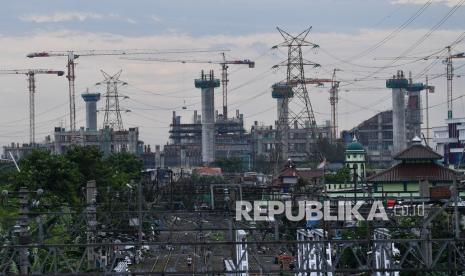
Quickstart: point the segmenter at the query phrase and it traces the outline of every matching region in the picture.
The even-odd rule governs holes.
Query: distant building
[[[36,149],[51,150],[52,146],[51,142],[50,141],[50,137],[48,136],[45,141],[44,143],[40,143],[32,144],[25,143],[21,144],[17,143],[11,143],[11,145],[5,146],[3,146],[3,153],[1,156],[2,159],[11,159],[10,154],[10,152],[15,159],[17,161],[21,159],[29,154],[34,150]]]
[[[444,164],[449,165],[458,166],[459,164],[463,165],[464,161],[465,135],[465,118],[454,118],[450,119],[446,119],[446,126],[436,127],[432,127],[433,133],[433,143],[435,143],[436,151],[443,156]]]
[[[303,128],[299,128],[297,123],[295,123],[293,128],[289,128],[289,148],[288,157],[297,162],[306,161],[312,154],[312,147],[317,139],[330,137],[331,126],[328,120],[324,125],[315,126],[315,138],[311,137],[311,130],[309,126]],[[276,152],[276,127],[259,125],[257,121],[255,121],[251,128],[250,136],[251,134],[252,162],[254,163],[261,158],[274,163],[277,160],[272,160],[273,156]]]
[[[58,154],[62,154],[73,145],[90,146],[96,146],[106,155],[121,152],[127,152],[135,154],[143,154],[143,142],[139,141],[139,133],[138,128],[130,128],[127,130],[115,131],[107,127],[103,129],[97,130],[84,129],[83,127],[73,134],[71,131],[66,131],[64,128],[56,127],[54,133],[53,151]]]
[[[346,143],[350,143],[356,134],[359,143],[362,144],[366,152],[367,162],[379,167],[388,167],[392,164],[393,138],[392,111],[388,110],[379,113],[355,127],[349,131],[344,131],[341,135]],[[414,116],[413,114],[406,116],[406,136],[407,141],[411,141],[416,136],[421,136],[421,121],[418,120],[418,116]],[[409,146],[410,142],[407,142],[407,146]],[[407,109],[407,114],[410,114]]]
[[[276,147],[276,130],[273,126],[269,126],[259,125],[257,121],[255,121],[251,128],[250,136],[252,156],[252,161],[254,165],[260,159],[270,162],[273,162],[272,157],[275,151]]]
[[[173,111],[173,118],[170,127],[170,143],[164,146],[164,158],[166,166],[175,167],[193,167],[202,165],[202,128],[200,115],[197,115],[197,111],[194,111],[192,123],[181,123],[181,116],[177,116]],[[222,115],[216,114],[215,125],[215,153],[214,155],[216,159],[220,159],[237,158],[241,159],[245,168],[250,168],[250,136],[246,132],[243,125],[243,116],[237,109],[235,118],[224,119]]]

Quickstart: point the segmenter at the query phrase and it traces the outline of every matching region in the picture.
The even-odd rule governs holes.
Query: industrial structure
[[[102,81],[97,83],[96,85],[106,85],[106,92],[103,96],[106,100],[105,104],[104,115],[103,128],[107,127],[119,131],[124,129],[121,115],[120,98],[128,99],[128,96],[121,95],[118,91],[119,86],[127,85],[127,83],[119,79],[122,72],[122,69],[113,75],[111,75],[101,70],[102,73],[105,79]],[[122,110],[125,112],[129,112],[129,110]]]
[[[156,50],[88,50],[76,51],[72,50],[66,51],[47,51],[35,52],[27,54],[27,58],[46,57],[67,57],[67,75],[69,90],[70,124],[70,131],[72,132],[76,130],[76,118],[75,95],[75,81],[76,77],[75,70],[76,64],[75,60],[83,56],[110,56],[133,55],[158,54],[174,54],[181,53],[204,52],[218,52],[219,50],[198,49],[196,50],[166,50],[162,51]]]
[[[171,167],[181,167],[186,168],[203,165],[202,154],[202,116],[198,115],[197,111],[194,111],[193,118],[191,123],[181,123],[181,117],[174,112],[173,113],[172,123],[170,125],[170,143],[164,145],[163,151],[165,164]],[[251,153],[249,136],[244,128],[243,115],[236,109],[236,117],[226,119],[216,111],[213,132],[214,135],[212,144],[214,153],[215,160],[221,159],[236,158],[241,159],[245,168],[250,167]]]
[[[393,76],[393,78],[386,81],[386,87],[392,89],[392,106],[393,142],[393,153],[397,153],[403,150],[407,147],[406,139],[405,104],[404,89],[406,89],[408,85],[408,80],[404,76],[402,71],[398,71],[396,76]]]
[[[86,126],[74,132],[61,127],[55,127],[54,133],[53,152],[60,154],[66,153],[67,149],[77,144],[78,145],[86,146],[90,145],[99,147],[104,154],[105,155],[118,152],[128,152],[136,154],[141,154],[144,150],[142,141],[139,141],[139,132],[138,128],[121,129],[123,128],[114,129],[107,125],[100,129],[97,128],[97,108],[96,104],[100,97],[100,93],[87,93],[82,94],[83,99],[86,103]],[[121,123],[114,126],[122,126],[122,122],[121,117],[119,117],[120,121],[115,121]],[[115,112],[119,113],[119,105],[118,108],[112,107]]]
[[[416,136],[420,137],[422,133],[421,128],[423,121],[422,110],[421,91],[425,90],[430,91],[434,88],[422,83],[412,83],[411,72],[409,79],[406,79],[402,71],[398,71],[392,78],[386,81],[386,87],[392,89],[392,110],[383,111],[371,117],[349,131],[343,131],[342,136],[346,143],[350,143],[355,135],[366,151],[367,155],[367,162],[373,165],[384,167],[390,166],[393,160],[392,156],[410,146],[412,139]]]
[[[100,93],[90,93],[87,89],[87,92],[81,95],[86,104],[86,130],[93,130],[93,131],[97,130],[97,103],[100,99]]]
[[[26,75],[28,79],[29,99],[29,144],[35,144],[35,97],[36,89],[35,74],[51,74],[59,76],[63,76],[65,72],[61,71],[42,69],[24,69],[22,70],[0,70],[0,74],[19,74]]]
[[[283,105],[282,110],[288,110],[279,114],[283,117],[278,118],[276,137],[278,141],[276,151],[276,162],[293,158],[296,153],[296,158],[302,158],[301,153],[308,157],[312,156],[313,150],[301,151],[300,146],[294,146],[289,142],[290,136],[288,129],[293,127],[303,129],[303,137],[299,137],[299,139],[309,140],[305,142],[313,147],[314,140],[317,136],[316,130],[316,122],[311,102],[308,93],[305,80],[305,66],[309,65],[315,67],[319,67],[319,64],[305,60],[303,56],[303,47],[319,48],[319,46],[306,40],[306,38],[311,29],[311,27],[294,36],[279,28],[277,28],[284,40],[281,44],[274,46],[274,48],[283,47],[287,49],[288,55],[287,59],[279,64],[275,65],[275,67],[283,66],[287,68],[286,75],[286,84],[292,87],[292,94],[284,95],[284,98],[280,101]]]
[[[212,163],[215,159],[214,153],[215,141],[214,128],[215,130],[214,119],[214,89],[220,86],[219,79],[215,79],[213,70],[209,71],[209,75],[205,75],[203,70],[202,70],[200,79],[195,79],[195,87],[201,89],[202,123],[201,122],[202,130],[202,162],[206,165]]]

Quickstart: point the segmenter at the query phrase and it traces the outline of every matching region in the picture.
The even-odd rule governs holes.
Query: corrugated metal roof
[[[431,148],[423,146],[424,145],[418,144],[420,145],[413,145],[410,147],[401,152],[394,156],[395,161],[396,160],[437,160],[442,158],[442,156],[431,149]]]
[[[451,182],[458,176],[456,172],[450,169],[444,167],[440,165],[433,163],[401,163],[389,169],[368,178],[367,177],[367,182],[415,182],[421,180],[428,180],[434,182]]]

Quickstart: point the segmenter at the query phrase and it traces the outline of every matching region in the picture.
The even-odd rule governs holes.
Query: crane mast
[[[461,53],[452,55],[451,52],[451,48],[449,45],[447,48],[448,52],[448,56],[445,61],[446,65],[447,90],[447,105],[448,113],[447,118],[449,119],[453,118],[453,101],[452,97],[453,91],[453,84],[454,70],[452,60],[455,58],[465,58],[465,57],[464,53]]]
[[[29,102],[29,141],[31,145],[35,144],[35,94],[36,90],[35,77],[36,74],[54,74],[58,76],[63,76],[65,72],[61,71],[41,69],[24,69],[22,70],[0,70],[0,74],[19,74],[26,75],[28,80]]]

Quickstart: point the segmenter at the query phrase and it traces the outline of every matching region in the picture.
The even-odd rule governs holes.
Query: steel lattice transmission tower
[[[285,41],[273,47],[274,48],[283,47],[287,48],[288,56],[286,60],[273,67],[286,66],[287,72],[285,85],[292,90],[279,96],[282,98],[278,103],[278,110],[277,139],[277,150],[282,156],[277,160],[291,157],[290,152],[302,152],[302,149],[296,149],[289,141],[290,127],[297,128],[304,128],[309,130],[307,137],[301,137],[305,139],[316,137],[316,122],[311,102],[307,91],[305,73],[305,66],[319,67],[319,64],[304,59],[303,54],[303,48],[308,46],[316,50],[319,46],[306,40],[311,27],[294,36],[277,27],[277,29]],[[304,151],[308,155],[312,155],[308,145]],[[282,112],[278,112],[280,108]]]
[[[97,85],[106,85],[106,92],[103,96],[106,100],[104,119],[103,124],[103,128],[108,127],[114,130],[124,130],[123,124],[120,105],[119,100],[121,98],[127,98],[129,97],[119,94],[118,89],[120,86],[127,85],[127,83],[123,81],[119,80],[122,70],[118,71],[115,75],[110,75],[102,70],[101,71],[105,79],[105,80],[97,83]],[[129,112],[129,110],[122,110],[125,112]]]

